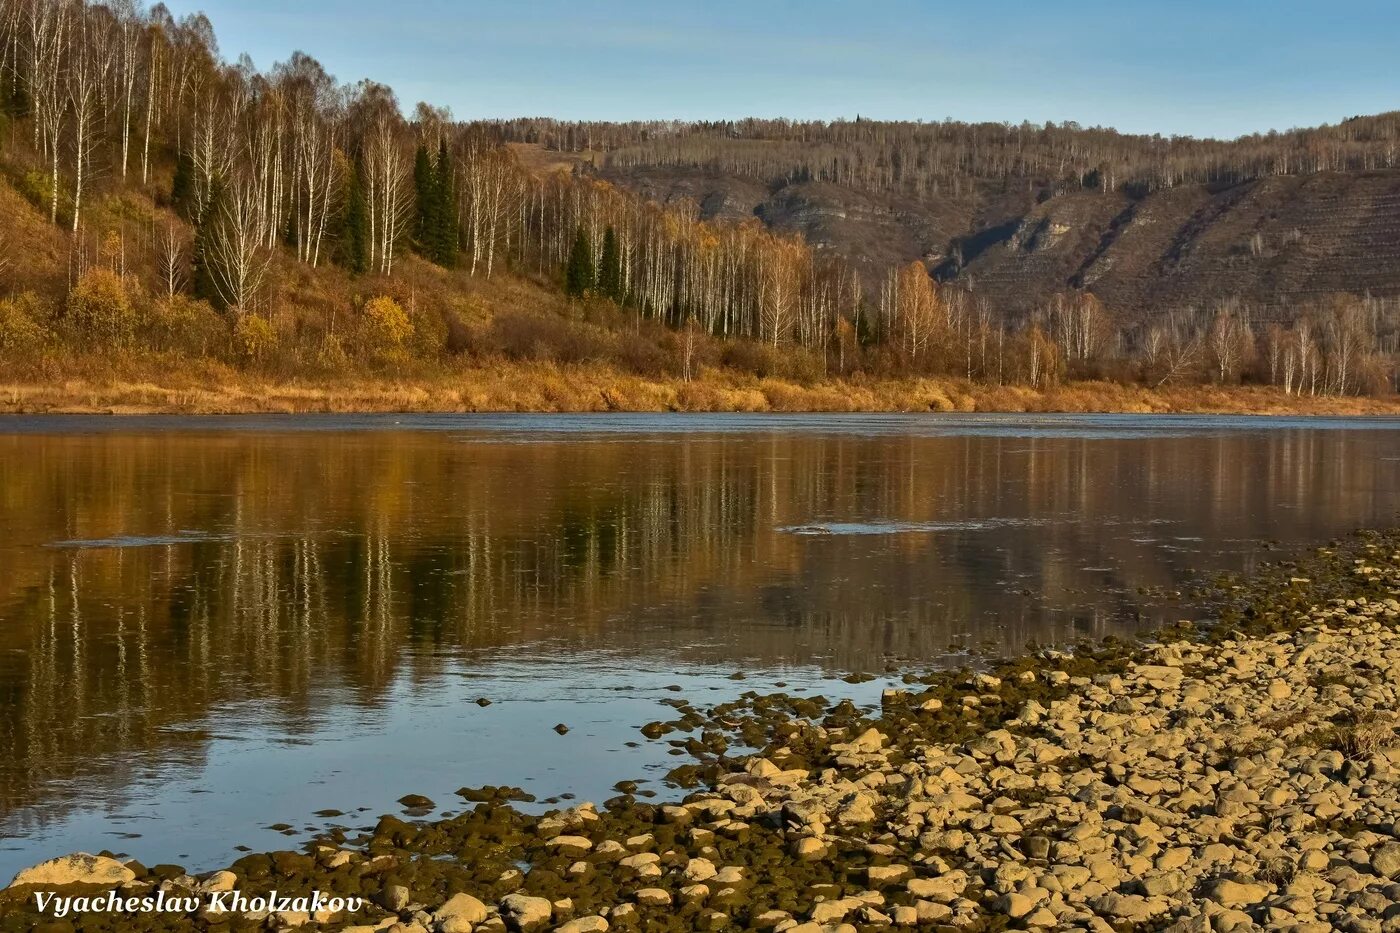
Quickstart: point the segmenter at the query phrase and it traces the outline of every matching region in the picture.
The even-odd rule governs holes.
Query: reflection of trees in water
[[[346,697],[372,705],[396,676],[431,679],[442,652],[532,642],[651,651],[716,663],[779,659],[869,669],[888,657],[925,657],[990,636],[1005,646],[1106,634],[1140,609],[1139,587],[1175,587],[1201,558],[1187,537],[1320,539],[1395,512],[1394,464],[1380,461],[1381,432],[1279,431],[1182,439],[737,437],[662,442],[470,443],[445,435],[39,436],[0,439],[0,525],[10,533],[0,598],[0,800],[12,811],[52,779],[122,781],[111,753],[158,749],[161,757],[202,754],[204,733],[188,729],[221,705],[255,699],[283,723],[302,723]],[[900,535],[801,537],[776,529],[822,521],[959,522],[990,518],[1045,518],[1047,523]],[[129,547],[53,548],[42,545],[128,536],[175,537],[194,531],[187,541]]]

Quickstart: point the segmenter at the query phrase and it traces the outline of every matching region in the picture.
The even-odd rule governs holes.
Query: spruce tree
[[[622,304],[625,297],[623,285],[620,250],[614,227],[610,226],[606,228],[599,264],[598,279],[598,292],[618,304]]]
[[[192,160],[188,152],[182,151],[178,156],[171,191],[171,204],[175,211],[185,220],[195,222],[200,219],[196,216],[197,207],[194,186],[194,174]]]
[[[345,211],[342,223],[341,240],[341,261],[352,273],[360,274],[368,270],[369,233],[368,228],[368,208],[358,163],[354,163],[351,170]]]
[[[205,299],[217,308],[223,309],[224,303],[216,283],[214,271],[211,266],[213,242],[225,205],[226,196],[222,182],[216,178],[213,183],[208,201],[196,224],[192,261],[192,288],[196,297]]]
[[[413,234],[416,247],[421,254],[433,259],[432,241],[437,229],[437,218],[438,196],[435,172],[425,146],[419,145],[415,157],[414,179],[415,183],[415,220]]]
[[[571,296],[582,297],[595,287],[595,271],[591,247],[586,233],[580,225],[577,231],[566,268],[565,283],[565,292]]]
[[[455,174],[446,141],[442,140],[434,172],[435,176],[434,195],[436,202],[434,210],[435,229],[433,233],[433,258],[440,265],[447,268],[454,266],[459,248],[459,237],[456,219],[456,193],[454,181]]]

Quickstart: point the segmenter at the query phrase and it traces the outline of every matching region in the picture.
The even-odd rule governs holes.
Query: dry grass
[[[1067,412],[1216,413],[1400,415],[1400,399],[1296,398],[1262,388],[1183,387],[1161,392],[1106,383],[1077,383],[1039,392],[1024,387],[986,386],[960,381],[919,378],[823,380],[807,383],[745,375],[721,368],[706,369],[691,383],[665,376],[645,377],[604,364],[513,361],[469,362],[454,370],[406,376],[351,374],[316,379],[267,377],[211,362],[174,367],[166,357],[109,370],[96,360],[78,360],[46,379],[0,382],[0,412],[63,412],[149,413],[523,411],[558,412],[644,411],[785,412]]]

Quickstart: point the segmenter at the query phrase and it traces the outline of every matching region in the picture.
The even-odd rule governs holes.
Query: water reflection
[[[68,813],[130,804],[143,769],[201,778],[208,807],[223,807],[220,773],[206,759],[235,710],[255,709],[257,728],[315,744],[327,719],[388,710],[427,697],[463,703],[461,677],[488,693],[507,656],[512,677],[536,663],[557,700],[616,666],[705,672],[743,667],[878,669],[891,657],[937,659],[953,644],[1063,641],[1130,629],[1185,611],[1144,595],[1179,589],[1196,569],[1247,568],[1269,539],[1293,547],[1394,518],[1400,500],[1395,423],[1273,424],[1245,420],[1007,419],[583,419],[339,419],[195,423],[193,431],[150,421],[92,430],[93,422],[10,421],[0,449],[0,832],[25,838]],[[379,778],[388,801],[407,790],[391,762]],[[519,781],[520,775],[483,773],[480,780]]]

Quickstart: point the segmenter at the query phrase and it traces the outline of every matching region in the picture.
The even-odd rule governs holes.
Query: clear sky
[[[301,48],[344,82],[369,77],[393,86],[407,109],[419,100],[450,106],[457,117],[551,116],[567,119],[728,118],[752,115],[826,119],[859,115],[882,119],[1075,121],[1130,131],[1220,136],[1337,122],[1347,116],[1400,109],[1400,4],[1393,0],[1039,0],[863,0],[173,0],[165,0],[176,16],[202,9],[212,20],[226,59],[247,51],[261,69]]]

